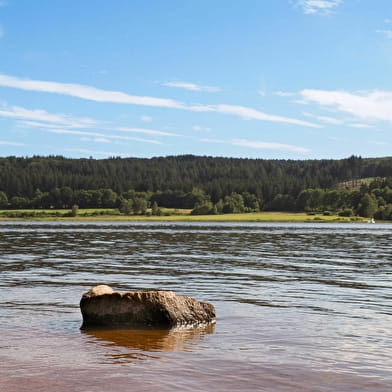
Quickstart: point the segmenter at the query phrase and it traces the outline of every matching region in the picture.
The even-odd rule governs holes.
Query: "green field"
[[[355,217],[342,217],[335,215],[325,216],[321,214],[317,215],[309,215],[305,213],[273,212],[264,212],[216,215],[190,215],[190,210],[166,209],[162,209],[163,216],[157,216],[133,215],[129,216],[121,215],[117,209],[79,209],[77,216],[70,216],[70,210],[58,209],[43,209],[29,210],[0,210],[0,220],[41,220],[46,221],[50,220],[67,221],[185,221],[206,222],[210,221],[223,222],[354,222],[366,222],[367,218]]]

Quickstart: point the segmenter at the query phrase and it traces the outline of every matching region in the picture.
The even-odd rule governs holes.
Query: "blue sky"
[[[343,158],[353,154],[365,157],[392,156],[392,0],[148,0],[39,0],[0,0],[0,156],[62,155],[68,157],[145,157],[187,154],[256,158],[301,159]]]

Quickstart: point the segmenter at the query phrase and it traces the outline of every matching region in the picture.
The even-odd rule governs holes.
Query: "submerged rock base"
[[[100,285],[93,288],[84,294],[80,302],[80,306],[83,318],[82,329],[93,327],[113,327],[165,329],[195,327],[215,323],[215,309],[212,304],[205,302],[201,302],[191,297],[181,296],[177,296],[173,291],[118,292],[114,292],[111,287],[104,285]]]

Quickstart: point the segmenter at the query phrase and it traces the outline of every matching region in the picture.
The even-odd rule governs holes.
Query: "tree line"
[[[389,219],[392,166],[392,158],[363,158],[354,156],[339,160],[271,160],[203,157],[186,155],[145,159],[140,158],[70,159],[59,156],[40,157],[36,156],[28,158],[16,157],[0,158],[0,208],[70,208],[74,205],[84,208],[117,208],[126,213],[142,214],[149,208],[158,215],[160,207],[183,208],[192,209],[194,214],[242,212],[265,210],[324,212],[328,211],[366,216],[378,215],[384,219]],[[362,178],[375,178],[373,182],[357,187]]]

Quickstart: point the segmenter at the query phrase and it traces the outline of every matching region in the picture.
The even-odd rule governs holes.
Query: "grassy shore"
[[[15,221],[13,220],[64,221],[178,221],[201,222],[366,222],[368,218],[354,217],[342,217],[335,215],[311,215],[304,213],[276,212],[265,212],[215,215],[190,215],[190,210],[186,210],[162,209],[163,216],[132,216],[121,215],[117,209],[79,209],[77,216],[70,216],[70,210],[62,210],[50,209],[46,210],[38,209],[36,210],[0,210],[0,220]]]

